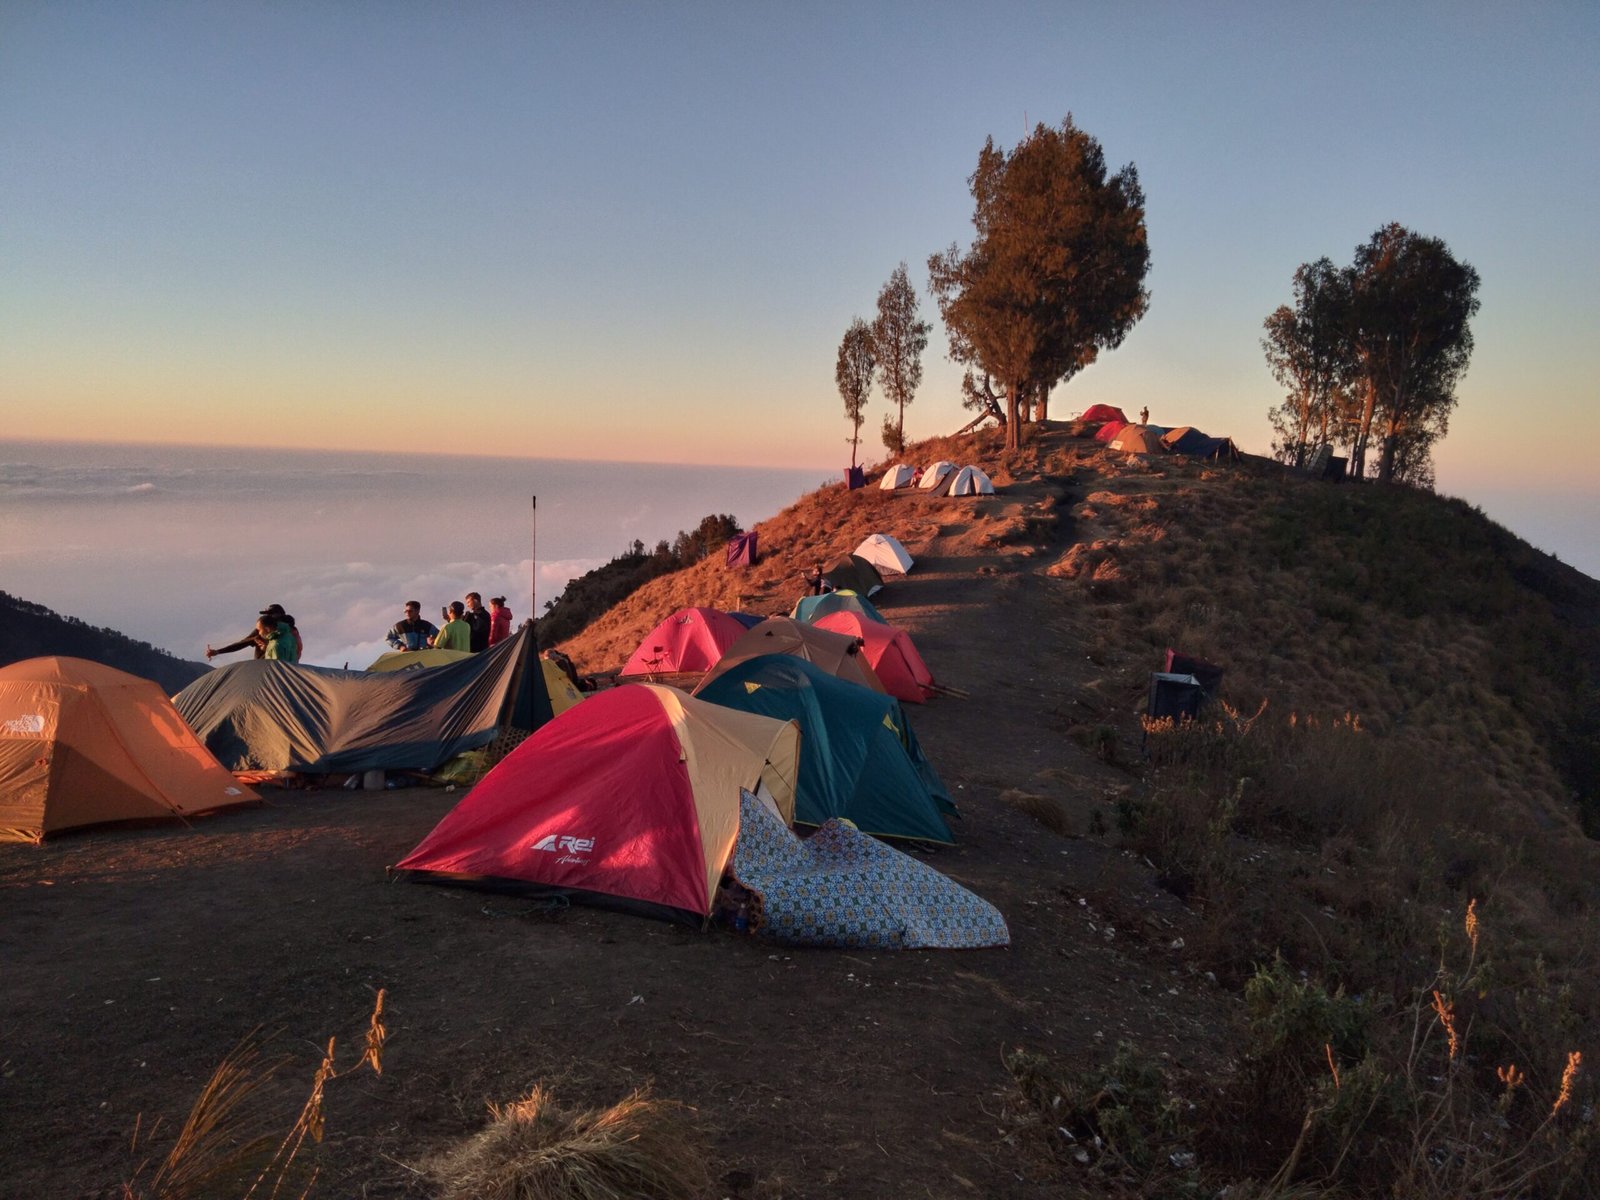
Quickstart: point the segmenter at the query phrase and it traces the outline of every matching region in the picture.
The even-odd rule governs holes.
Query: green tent
[[[946,843],[954,841],[944,816],[956,813],[948,793],[921,751],[898,700],[837,678],[797,656],[778,654],[751,658],[726,671],[698,693],[698,698],[735,709],[799,723],[801,734],[801,754],[795,813],[795,822],[816,825],[836,816],[848,819],[865,833]]]
[[[871,602],[865,597],[853,592],[843,591],[803,597],[796,604],[791,614],[794,619],[812,624],[821,617],[840,611],[850,611],[881,624],[888,624]]]

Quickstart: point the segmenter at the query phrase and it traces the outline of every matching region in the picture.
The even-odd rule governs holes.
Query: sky
[[[847,426],[832,374],[840,336],[903,260],[935,326],[907,436],[948,434],[967,420],[926,280],[927,256],[972,237],[969,177],[986,137],[1008,149],[1035,124],[1073,119],[1102,142],[1111,165],[1136,164],[1148,202],[1151,309],[1123,343],[1053,396],[1053,416],[1106,401],[1268,450],[1267,409],[1280,398],[1259,346],[1263,318],[1290,295],[1295,266],[1324,255],[1347,264],[1357,245],[1391,220],[1443,240],[1482,275],[1475,351],[1437,467],[1440,491],[1466,496],[1543,547],[1600,571],[1589,532],[1600,512],[1589,447],[1599,438],[1600,268],[1600,6],[1593,4],[951,4],[103,3],[5,1],[0,6],[0,402],[6,436],[832,468],[848,463]],[[871,460],[885,403],[874,394],[863,433]]]

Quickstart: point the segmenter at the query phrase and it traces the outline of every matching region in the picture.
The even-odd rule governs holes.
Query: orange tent
[[[201,812],[259,801],[259,797],[225,770],[196,738],[158,684],[102,665],[71,657],[48,657],[29,660],[0,669],[0,840],[36,841],[61,830],[93,824],[190,816]]]
[[[818,627],[862,639],[868,662],[889,694],[904,702],[924,703],[934,687],[931,673],[916,648],[908,632],[901,628],[865,619],[854,612],[840,611],[823,616],[815,622]]]

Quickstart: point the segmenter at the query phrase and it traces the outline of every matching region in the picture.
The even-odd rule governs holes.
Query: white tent
[[[907,574],[915,562],[901,543],[891,535],[875,533],[868,536],[852,553],[870,563],[881,572]]]
[[[945,460],[939,460],[931,465],[924,471],[918,486],[922,489],[933,491],[955,470],[954,464]]]
[[[887,469],[879,486],[881,490],[892,490],[910,486],[914,475],[913,467],[903,464]]]
[[[968,466],[961,469],[957,474],[949,489],[949,494],[957,496],[978,495],[994,495],[994,488],[992,482],[985,472],[975,466]]]

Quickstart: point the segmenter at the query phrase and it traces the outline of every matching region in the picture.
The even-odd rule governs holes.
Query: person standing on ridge
[[[513,615],[511,611],[506,605],[506,597],[491,597],[489,603],[490,629],[487,643],[491,647],[509,638],[511,634]]]
[[[451,603],[445,611],[449,618],[442,628],[438,630],[432,641],[432,647],[436,649],[470,651],[471,631],[469,624],[463,619],[465,609],[461,601]]]
[[[1147,426],[1149,421],[1149,410],[1147,405],[1141,409],[1140,416],[1140,426]]]
[[[474,591],[466,594],[464,619],[469,627],[471,652],[480,653],[486,650],[490,644],[491,615],[483,606],[480,594]]]
[[[388,644],[396,650],[407,651],[418,651],[428,648],[430,641],[438,632],[437,627],[420,617],[421,604],[413,600],[405,603],[406,617],[391,628],[386,637]]]

